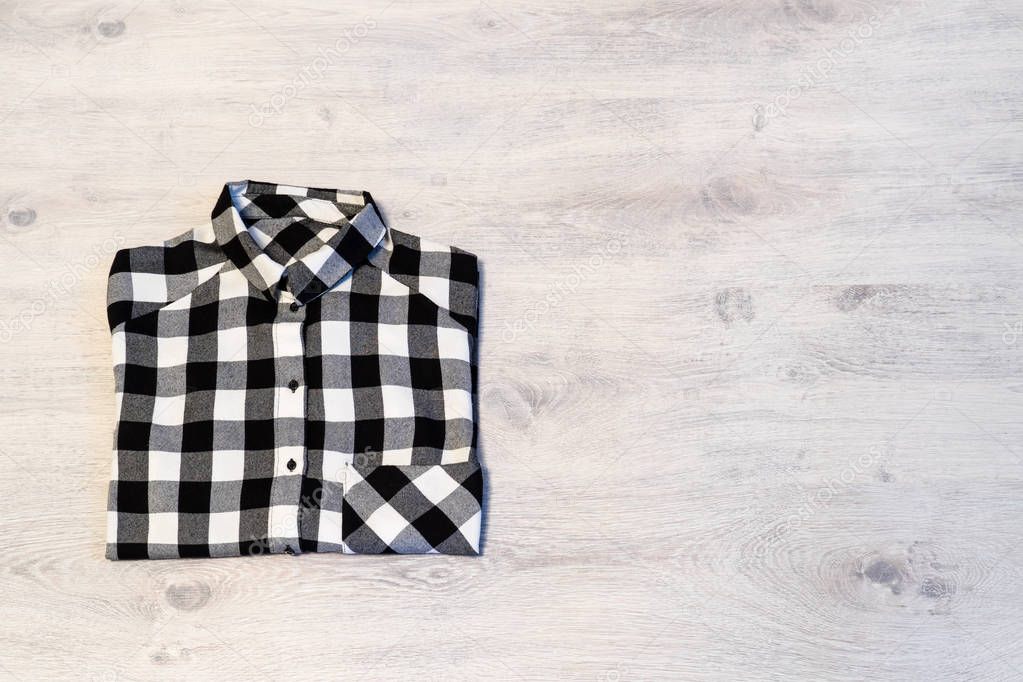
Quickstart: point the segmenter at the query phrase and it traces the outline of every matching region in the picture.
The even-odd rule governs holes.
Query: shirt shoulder
[[[111,332],[127,321],[152,312],[186,295],[207,279],[216,274],[226,261],[226,257],[216,242],[211,226],[184,232],[158,245],[144,245],[125,248],[116,252],[109,272],[107,292],[107,314]]]
[[[414,291],[425,296],[442,309],[448,312],[451,318],[475,336],[477,331],[479,282],[479,263],[476,255],[461,248],[432,241],[390,228],[381,255],[375,262],[389,275]]]

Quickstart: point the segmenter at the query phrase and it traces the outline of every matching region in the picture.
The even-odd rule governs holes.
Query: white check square
[[[387,273],[383,273],[381,277],[380,286],[380,294],[384,296],[408,296],[411,291],[409,287]]]
[[[345,479],[346,464],[350,459],[352,455],[330,450],[324,450],[322,456],[322,470],[323,480],[341,484]]]
[[[178,544],[178,513],[174,512],[157,512],[148,514],[148,544]]]
[[[305,415],[305,400],[306,394],[304,385],[299,385],[294,392],[288,386],[282,386],[275,387],[275,418],[303,418]]]
[[[298,505],[272,505],[269,509],[269,516],[270,530],[273,535],[280,538],[294,538],[298,536],[298,521],[299,509]]]
[[[111,510],[106,513],[107,527],[107,537],[109,542],[116,542],[117,536],[118,512],[115,510]]]
[[[341,513],[339,512],[321,509],[318,514],[319,518],[317,542],[340,545],[342,541],[342,536]]]
[[[301,209],[305,214],[314,220],[324,223],[334,223],[344,217],[342,213],[334,203],[327,201],[316,199],[307,199],[300,203]]]
[[[239,542],[240,526],[240,511],[231,511],[227,512],[214,512],[209,515],[209,543],[211,544]]]
[[[148,476],[150,481],[179,481],[181,468],[181,454],[177,452],[153,451],[148,452]]]
[[[228,300],[234,298],[243,298],[249,295],[249,283],[244,274],[237,270],[230,270],[222,273],[219,282],[219,296],[220,300]]]
[[[167,303],[168,294],[165,275],[140,272],[132,272],[131,277],[132,297],[134,301],[144,302]]]
[[[211,480],[216,482],[237,481],[241,481],[244,479],[245,461],[245,453],[241,450],[220,450],[212,452],[212,465]]]
[[[323,398],[324,414],[325,418],[329,421],[340,422],[354,422],[355,418],[354,393],[352,389],[322,389]]]
[[[442,452],[440,464],[464,463],[470,460],[471,451],[471,447],[467,445],[462,447],[450,449],[447,448]]]
[[[244,421],[245,417],[245,403],[247,392],[243,389],[218,389],[214,393],[213,419],[221,421]]]
[[[466,419],[471,420],[473,416],[473,410],[471,396],[469,392],[462,389],[445,389],[443,392],[444,404],[444,416],[446,420],[459,419]]]
[[[459,531],[475,552],[479,552],[479,543],[481,532],[482,513],[478,511],[459,527]]]
[[[154,399],[154,406],[152,418],[152,423],[157,425],[176,426],[180,426],[184,423],[185,401],[185,395],[180,395],[176,396],[156,396]]]
[[[455,359],[469,362],[470,358],[470,346],[468,334],[464,329],[459,329],[443,327],[437,327],[438,350],[440,358],[449,359]]]
[[[157,337],[157,367],[162,368],[182,365],[187,362],[188,348],[188,336]]]
[[[413,452],[413,448],[409,448],[391,449],[385,449],[381,454],[381,465],[408,465],[412,463]]]
[[[248,331],[246,327],[236,327],[232,328],[219,330],[217,333],[217,358],[219,362],[232,361],[243,361],[247,360]]]
[[[436,505],[461,486],[458,482],[446,473],[442,466],[430,466],[421,475],[414,479],[413,483],[426,498]]]
[[[349,355],[351,350],[350,322],[346,321],[322,321],[320,325],[321,342],[320,346],[322,355]]]
[[[111,344],[113,363],[115,367],[122,365],[126,362],[126,339],[124,330],[120,330],[112,333]]]
[[[279,322],[274,324],[274,353],[276,357],[301,357],[304,353],[302,323],[298,322]]]
[[[403,357],[409,357],[409,342],[408,337],[409,329],[407,325],[387,324],[377,324],[379,355],[387,355]]]
[[[380,388],[382,394],[383,406],[383,418],[406,418],[415,416],[415,407],[413,397],[413,389],[409,387],[388,385]]]
[[[380,539],[387,543],[391,542],[409,525],[407,520],[389,504],[385,503],[379,508],[371,514],[365,523]]]
[[[442,308],[449,309],[449,288],[450,280],[443,277],[421,276],[417,279],[420,292],[424,294]]]

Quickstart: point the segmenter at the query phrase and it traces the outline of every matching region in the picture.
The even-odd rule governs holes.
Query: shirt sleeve
[[[449,306],[452,317],[466,328],[474,338],[478,333],[479,275],[478,260],[475,255],[455,247],[451,247],[451,261],[449,273]]]
[[[108,277],[107,298],[107,314],[110,331],[114,331],[129,320],[141,316],[166,304],[167,285],[157,247],[143,247],[120,249],[115,255]]]
[[[122,249],[116,253],[109,272],[107,291],[107,315],[111,333],[125,323],[157,310],[187,294],[216,271],[224,261],[223,257],[214,246],[195,239],[193,233],[187,233],[158,246],[139,246]]]
[[[479,268],[477,256],[457,247],[439,244],[391,229],[392,246],[385,265],[388,274],[415,291],[425,296],[442,309],[459,325],[464,327],[474,339],[478,331]]]

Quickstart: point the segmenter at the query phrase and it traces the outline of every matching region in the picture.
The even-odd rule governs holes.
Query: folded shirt
[[[107,559],[216,557],[305,552],[478,554],[483,480],[476,454],[475,399],[478,280],[477,257],[461,249],[435,244],[385,226],[369,193],[243,181],[225,184],[208,223],[154,246],[138,246],[117,252],[109,274],[107,311],[112,338],[117,418],[108,508]]]

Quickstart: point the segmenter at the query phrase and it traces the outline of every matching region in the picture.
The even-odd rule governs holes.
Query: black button
[[[295,312],[299,310],[301,306],[298,302],[293,302],[290,306],[290,311]]]
[[[297,380],[293,379],[288,383],[288,388],[293,392],[295,392],[299,386],[299,382]]]
[[[284,552],[289,555],[294,555],[294,549],[289,545],[285,548]]]
[[[297,464],[295,460],[294,459],[290,459],[287,463],[287,467],[289,471],[294,471],[297,466]]]

